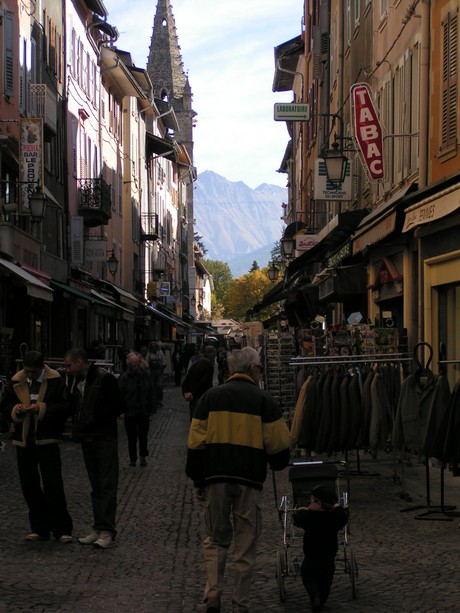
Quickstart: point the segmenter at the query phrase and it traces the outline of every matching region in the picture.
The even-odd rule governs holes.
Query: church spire
[[[187,79],[184,70],[176,28],[170,0],[158,0],[154,22],[147,66],[147,71],[152,82],[155,97],[168,101],[176,110],[177,104],[183,97]]]

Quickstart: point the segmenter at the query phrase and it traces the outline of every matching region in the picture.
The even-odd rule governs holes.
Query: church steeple
[[[147,70],[152,82],[155,97],[168,101],[178,111],[182,105],[178,102],[183,98],[187,78],[185,74],[176,31],[175,21],[170,0],[158,0],[154,22],[147,66]]]

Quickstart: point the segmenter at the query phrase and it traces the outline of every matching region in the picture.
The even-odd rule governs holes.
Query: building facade
[[[285,259],[286,269],[285,282],[271,301],[287,296],[285,307],[292,327],[305,328],[319,315],[330,327],[350,324],[357,312],[362,322],[375,327],[394,327],[402,331],[404,349],[411,349],[424,342],[427,357],[431,347],[434,363],[459,360],[458,332],[458,204],[459,132],[458,109],[458,1],[405,0],[373,2],[369,0],[305,0],[302,27],[298,37],[275,48],[274,92],[292,88],[293,101],[310,104],[309,120],[288,122],[290,139],[280,169],[286,173],[290,199],[286,209],[284,238],[295,248]],[[325,162],[336,154],[348,159],[345,175],[339,182],[328,179]]]
[[[100,347],[98,357],[121,367],[126,352],[156,339],[166,344],[186,338],[196,319],[182,317],[189,312],[189,276],[194,269],[193,242],[193,118],[191,87],[182,71],[182,88],[159,86],[156,80],[168,72],[153,37],[148,68],[136,68],[128,51],[117,47],[118,33],[102,0],[47,0],[27,2],[9,0],[2,4],[3,14],[0,29],[2,94],[0,98],[0,186],[1,208],[0,235],[0,374],[11,374],[24,348],[41,350],[49,360],[60,360],[69,346]],[[175,29],[170,3],[159,0],[155,20],[167,13],[171,28]],[[176,35],[174,48],[165,49],[170,61],[182,67]]]

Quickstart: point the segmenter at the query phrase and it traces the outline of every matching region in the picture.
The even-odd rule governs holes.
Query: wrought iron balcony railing
[[[29,91],[29,105],[28,113],[30,117],[42,118],[47,125],[55,132],[57,127],[57,102],[55,93],[45,84],[41,84],[31,83]]]
[[[79,214],[83,217],[85,225],[89,227],[93,227],[101,225],[106,225],[111,218],[111,186],[107,184],[103,178],[88,178],[84,179],[78,179],[79,201]]]

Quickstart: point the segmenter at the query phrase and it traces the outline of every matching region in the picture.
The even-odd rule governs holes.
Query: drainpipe
[[[301,80],[301,98],[300,102],[303,103],[304,101],[304,74],[298,71],[294,71],[281,67],[281,59],[277,58],[276,62],[278,70],[282,72],[296,76],[300,76]],[[297,221],[297,186],[295,180],[296,171],[295,158],[294,154],[293,161],[293,168],[292,175],[291,179],[294,178],[294,190],[292,190],[293,196],[293,221]],[[301,149],[300,164],[300,186],[302,185],[303,173],[303,158],[302,151]],[[297,136],[297,131],[295,131],[295,135]]]
[[[428,167],[429,145],[428,141],[429,131],[429,105],[430,91],[429,87],[430,81],[429,76],[430,66],[429,62],[430,54],[430,0],[422,0],[421,5],[421,42],[420,91],[424,93],[420,97],[420,130],[419,153],[419,189],[426,187],[428,183]],[[417,237],[418,275],[418,286],[417,290],[418,306],[418,319],[417,342],[423,341],[425,337],[424,299],[424,268],[421,249],[421,239]]]

